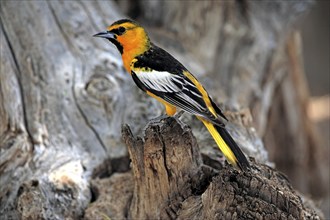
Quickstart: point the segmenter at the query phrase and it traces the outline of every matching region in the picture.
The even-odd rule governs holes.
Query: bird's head
[[[107,39],[115,45],[122,55],[126,53],[134,56],[141,54],[150,48],[150,41],[148,36],[144,28],[134,21],[127,19],[123,19],[115,22],[107,28],[107,30],[94,35],[94,37],[99,37]]]

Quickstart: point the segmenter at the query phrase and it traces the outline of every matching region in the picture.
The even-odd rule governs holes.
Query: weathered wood
[[[312,194],[316,199],[324,196],[329,188],[325,180],[328,176],[324,174],[323,170],[328,168],[321,154],[323,146],[317,137],[315,126],[308,117],[307,113],[308,109],[309,94],[303,68],[301,49],[301,37],[298,32],[294,32],[289,35],[283,48],[286,52],[286,57],[287,67],[282,69],[284,75],[281,83],[276,86],[272,104],[277,107],[272,107],[269,112],[268,128],[264,132],[264,140],[269,148],[270,159],[275,161],[279,170],[283,170],[288,175],[294,186],[303,192]],[[270,84],[268,81],[265,85]]]
[[[136,138],[125,128],[126,140],[132,161],[133,175],[129,170],[128,151],[121,139],[120,129],[123,123],[132,124],[132,133],[141,133],[147,121],[162,113],[162,108],[155,100],[148,98],[134,86],[130,76],[124,72],[119,55],[115,48],[99,39],[93,39],[92,35],[102,30],[113,21],[123,17],[113,1],[0,1],[0,25],[1,49],[0,95],[0,214],[3,219],[95,219],[105,217],[120,218],[156,216],[167,218],[181,217],[212,218],[214,212],[221,211],[222,215],[236,215],[229,206],[237,203],[226,202],[216,205],[204,206],[203,200],[206,204],[217,203],[211,195],[240,195],[240,190],[233,192],[227,176],[233,172],[238,182],[247,177],[220,162],[223,158],[209,134],[195,118],[185,114],[182,119],[191,126],[196,139],[192,135],[189,129],[174,119],[152,122],[146,130],[146,140]],[[229,46],[223,48],[215,46],[223,51],[222,58],[229,50],[239,50],[234,42],[247,43],[240,40],[241,32],[230,23],[235,16],[236,10],[232,3],[213,2],[205,11],[212,10],[203,29],[203,22],[193,29],[209,33],[208,38],[196,43],[197,39],[204,36],[200,33],[187,39],[193,25],[188,19],[172,28],[185,27],[174,45],[166,33],[159,35],[156,30],[150,29],[155,42],[168,42],[169,50],[177,57],[205,84],[212,95],[219,95],[218,102],[227,100],[224,106],[226,116],[232,121],[228,128],[243,150],[260,162],[269,163],[263,144],[252,125],[256,121],[258,130],[267,123],[266,116],[270,108],[268,96],[282,81],[282,74],[269,78],[271,92],[263,94],[267,89],[246,82],[256,78],[259,84],[261,77],[255,77],[262,72],[267,75],[268,64],[276,57],[281,57],[281,53],[273,54],[273,47],[261,43],[264,39],[259,25],[254,30],[259,36],[253,45],[252,58],[261,50],[258,56],[269,58],[245,64],[241,56],[236,57],[237,52],[231,51],[229,58],[225,60],[225,77],[216,75],[208,80],[206,72],[211,72],[218,60],[204,56],[205,51],[197,58],[187,54],[179,42],[195,44],[196,48],[188,54],[201,50],[205,46],[212,49],[209,55],[215,54],[214,46],[220,44],[209,39],[218,39],[219,33]],[[240,109],[238,103],[247,108],[257,90],[256,110],[252,108],[254,121],[248,108]],[[294,216],[304,216],[303,212],[315,214],[298,202]],[[219,13],[225,17],[224,22],[215,27],[213,17]],[[200,11],[205,3],[199,2],[192,12]],[[284,51],[279,37],[275,41],[279,51]],[[296,202],[296,194],[290,192],[286,198]],[[225,191],[218,191],[223,182],[229,184]],[[231,93],[238,85],[245,85],[244,89]],[[251,216],[268,213],[254,210]],[[227,213],[217,209],[224,206],[229,207]],[[263,184],[263,175],[257,172],[251,176],[259,176]],[[186,3],[176,2],[182,10]],[[283,209],[279,209],[278,213],[290,213]],[[268,198],[272,191],[262,194]],[[212,68],[203,68],[203,62]],[[252,26],[260,19],[256,16]],[[283,36],[280,31],[274,36]],[[235,74],[236,68],[242,72]],[[245,55],[251,52],[246,48]],[[232,67],[234,75],[229,74]],[[230,39],[236,33],[237,38]]]
[[[113,219],[127,219],[128,211],[128,205],[130,204],[132,197],[134,181],[131,172],[127,172],[125,173],[115,173],[109,178],[96,179],[92,181],[92,189],[94,196],[92,202],[85,211],[84,219],[89,220],[102,220],[110,218]]]
[[[123,139],[127,146],[131,160],[132,172],[110,177],[109,180],[98,180],[109,184],[105,186],[95,186],[103,189],[108,198],[102,194],[98,200],[87,209],[87,213],[102,213],[111,218],[146,219],[282,219],[320,219],[321,213],[316,211],[305,202],[306,198],[301,197],[292,187],[285,176],[279,172],[267,166],[259,164],[252,160],[252,169],[248,172],[241,172],[227,164],[219,170],[203,164],[198,146],[190,128],[175,118],[165,118],[158,121],[154,121],[148,125],[143,138],[134,136],[127,125],[123,127]],[[96,214],[87,219],[100,219],[100,214]],[[121,194],[125,195],[115,201],[113,197]],[[119,210],[113,208],[113,204],[118,204]],[[127,195],[131,195],[130,202]],[[104,208],[106,203],[109,209]],[[125,181],[124,185],[119,183]]]
[[[123,157],[128,153],[120,142],[120,132],[121,120],[110,120],[115,114],[117,119],[124,118],[122,114],[131,114],[128,107],[124,113],[122,103],[129,101],[123,97],[121,89],[128,89],[130,84],[124,83],[121,76],[125,77],[117,52],[113,49],[105,50],[100,46],[102,42],[93,41],[92,35],[98,31],[98,27],[107,26],[100,18],[100,14],[113,20],[118,18],[113,2],[100,1],[96,2],[52,1],[1,1],[1,30],[0,117],[0,146],[1,150],[0,173],[0,215],[4,218],[20,218],[26,219],[36,217],[62,219],[66,217],[80,218],[91,198],[89,187],[90,175],[95,167],[108,157],[113,158]],[[30,201],[32,206],[38,206],[33,214],[29,208]],[[137,107],[136,115],[140,112]]]
[[[191,187],[189,183],[190,178],[197,173],[202,162],[196,140],[192,136],[192,134],[187,127],[181,127],[172,117],[155,123],[151,123],[146,130],[144,140],[134,138],[128,127],[123,127],[123,139],[128,147],[129,153],[132,163],[132,167],[134,175],[134,191],[129,213],[128,217],[132,219],[139,219],[168,218],[169,213],[165,206],[175,207],[177,204],[171,202],[171,195],[178,196],[185,200],[187,191]]]

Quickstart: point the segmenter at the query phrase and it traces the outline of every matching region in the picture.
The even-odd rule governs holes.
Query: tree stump
[[[95,204],[87,209],[88,219],[100,219],[98,206],[104,207],[102,203],[112,207],[118,202],[122,208],[119,213],[124,214],[117,216],[112,209],[101,209],[103,213],[111,218],[146,219],[280,219],[320,219],[319,215],[309,203],[296,192],[283,174],[265,165],[258,164],[251,158],[251,171],[242,172],[227,164],[218,169],[204,164],[195,138],[190,128],[174,117],[169,117],[156,121],[150,122],[147,127],[143,138],[134,136],[127,125],[123,126],[122,133],[124,142],[126,143],[131,160],[132,171],[125,174],[132,181],[128,182],[126,187],[117,190],[123,190],[122,194],[126,194],[129,189],[131,198],[125,198],[126,203],[115,201],[110,198],[107,204],[106,199],[96,200]],[[120,184],[121,178],[118,181],[103,187],[112,187]],[[118,179],[112,176],[108,179]],[[122,193],[116,192],[117,196]],[[126,204],[123,208],[121,204]]]

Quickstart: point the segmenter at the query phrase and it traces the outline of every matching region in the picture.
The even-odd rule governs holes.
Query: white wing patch
[[[147,90],[151,90],[151,92],[160,92],[163,94],[158,94],[163,100],[186,111],[199,116],[210,119],[214,117],[209,111],[204,101],[202,96],[194,84],[182,76],[169,73],[165,71],[157,71],[153,70],[149,71],[139,70],[133,70],[134,74],[138,79],[146,88]]]
[[[177,83],[182,85],[183,81],[181,77],[176,75],[174,75],[168,72],[162,71],[157,71],[153,70],[149,72],[143,71],[134,70],[134,71],[141,82],[151,89],[161,92],[179,92],[183,89],[178,86],[177,87]],[[176,83],[173,82],[175,81]]]

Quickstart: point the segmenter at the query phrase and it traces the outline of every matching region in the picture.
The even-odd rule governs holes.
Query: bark
[[[219,161],[220,170],[203,164],[202,158],[195,138],[192,133],[191,129],[176,118],[165,118],[161,120],[155,120],[148,125],[143,138],[134,136],[128,125],[124,126],[122,131],[123,139],[127,146],[131,160],[132,172],[116,175],[109,178],[109,183],[105,186],[98,186],[98,190],[106,193],[87,209],[85,217],[89,219],[101,219],[100,212],[112,218],[147,219],[271,219],[319,219],[318,213],[313,210],[292,187],[285,176],[281,173],[267,166],[251,161],[252,169],[248,172],[240,172],[228,164],[223,167]],[[127,195],[132,195],[132,197],[119,197],[116,202],[122,209],[118,210],[110,204],[115,202],[113,196],[122,194]],[[100,207],[99,212],[95,212],[95,207]],[[111,195],[115,187],[117,192]],[[120,184],[124,180],[126,184]]]
[[[162,109],[156,101],[148,98],[134,86],[130,76],[124,72],[119,54],[115,48],[98,39],[93,39],[92,35],[101,31],[112,22],[123,17],[114,3],[110,1],[1,1],[0,16],[1,54],[0,92],[0,215],[5,219],[71,219],[136,218],[186,218],[240,216],[250,218],[265,216],[275,210],[278,216],[291,217],[317,218],[318,214],[302,202],[299,195],[287,183],[280,174],[262,165],[254,165],[255,172],[241,174],[228,165],[223,166],[223,159],[210,136],[200,123],[188,115],[183,115],[183,120],[193,128],[194,137],[189,129],[175,119],[153,120],[145,130],[145,122],[161,114]],[[255,157],[258,162],[270,164],[263,144],[252,125],[253,121],[249,109],[237,109],[237,102],[244,99],[238,98],[236,93],[229,97],[231,83],[223,84],[222,89],[206,80],[206,75],[198,74],[214,94],[220,94],[229,101],[223,106],[232,123],[228,125],[228,129],[247,154]],[[194,73],[203,68],[181,45],[169,43],[173,46],[169,50],[178,56]],[[159,42],[171,42],[156,31],[150,31]],[[245,206],[250,204],[249,196],[260,201],[255,207],[263,207],[259,209]],[[121,140],[121,126],[124,122],[132,124],[131,131],[126,126],[123,130],[124,144]],[[132,135],[143,131],[146,135],[143,140]],[[261,115],[264,119],[269,109],[268,105]],[[251,67],[260,68],[258,62],[247,65]],[[282,78],[280,73],[275,83],[279,84]],[[240,75],[233,82],[246,79]],[[226,5],[222,11],[233,10]],[[249,101],[242,101],[244,106],[248,106]],[[245,94],[251,100],[251,91]],[[254,177],[256,186],[250,184]],[[275,194],[281,201],[273,200]],[[266,82],[274,82],[273,77]],[[282,202],[281,192],[285,192]],[[257,192],[266,187],[264,192]]]
[[[90,186],[91,172],[107,158],[121,158],[126,156],[127,152],[120,140],[120,129],[122,116],[131,111],[122,111],[124,103],[129,102],[121,89],[128,89],[129,85],[123,82],[124,74],[116,51],[111,49],[106,51],[100,46],[102,42],[94,41],[91,36],[98,31],[98,27],[105,27],[100,15],[116,20],[115,5],[111,2],[100,1],[95,3],[90,2],[18,1],[1,1],[1,72],[0,79],[1,93],[0,111],[1,115],[0,132],[1,153],[0,216],[17,219],[17,215],[24,219],[43,217],[47,219],[80,218],[91,199]],[[132,109],[137,105],[132,104]]]

